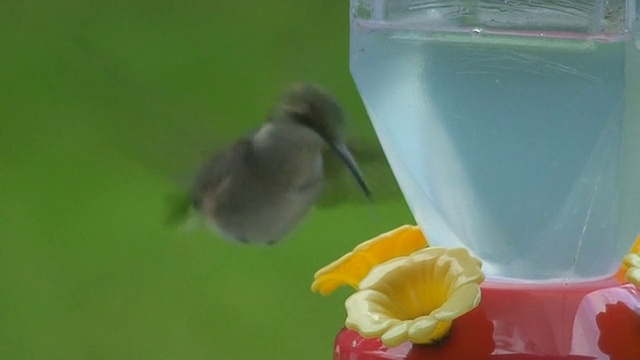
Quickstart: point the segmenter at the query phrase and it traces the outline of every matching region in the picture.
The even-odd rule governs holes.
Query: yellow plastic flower
[[[625,274],[625,279],[630,282],[636,285],[636,286],[640,286],[640,255],[637,253],[631,253],[626,255],[623,261],[628,268]]]
[[[431,344],[438,341],[448,334],[453,320],[475,308],[480,303],[481,293],[479,285],[484,279],[480,260],[472,256],[463,248],[430,247],[415,252],[409,256],[397,258],[375,267],[359,284],[360,290],[349,297],[345,302],[347,313],[346,327],[356,331],[364,337],[380,337],[385,346],[392,347],[397,346],[408,340],[420,344]]]
[[[375,266],[393,258],[409,255],[416,250],[428,246],[427,240],[418,226],[405,225],[380,235],[359,245],[351,252],[316,272],[311,289],[324,295],[330,294],[342,285],[349,285],[358,290],[358,284],[369,272]]]
[[[625,264],[629,267],[625,274],[625,279],[630,282],[637,286],[640,286],[640,255],[636,254],[628,254],[624,259]]]
[[[632,247],[629,253],[623,259],[623,264],[617,276],[619,280],[622,280],[620,275],[624,274],[623,279],[630,282],[640,287],[640,235],[637,239]]]

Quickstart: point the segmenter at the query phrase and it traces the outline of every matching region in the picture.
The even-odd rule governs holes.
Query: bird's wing
[[[185,223],[189,216],[192,209],[192,200],[190,195],[187,191],[181,192],[176,191],[168,194],[165,197],[166,212],[165,219],[165,225],[172,227],[177,227]]]
[[[172,226],[180,225],[186,222],[193,210],[200,211],[201,204],[203,195],[209,191],[214,191],[219,186],[224,183],[226,177],[230,176],[229,169],[234,159],[236,152],[230,151],[219,151],[203,162],[200,168],[197,172],[191,186],[182,188],[171,193],[166,196],[167,204],[166,224]],[[239,144],[235,144],[231,146],[239,146]]]
[[[211,110],[199,107],[190,99],[168,87],[159,87],[146,81],[136,73],[122,64],[106,50],[99,48],[89,41],[79,36],[71,40],[71,50],[77,61],[87,65],[73,70],[84,83],[77,87],[84,90],[80,96],[95,108],[109,114],[109,118],[99,119],[94,123],[111,148],[147,169],[152,173],[184,187],[191,182],[191,174],[213,149],[211,145],[223,147],[224,139],[230,139],[234,135],[226,133],[225,127],[216,126]]]
[[[366,181],[371,189],[374,202],[403,201],[403,197],[383,151],[378,142],[373,140],[360,138],[352,138],[347,141],[347,145],[363,174]],[[324,171],[326,179],[325,187],[316,204],[320,207],[331,207],[346,203],[357,203],[366,204],[368,201],[352,175],[347,169],[341,159],[334,152],[328,151],[324,155]]]

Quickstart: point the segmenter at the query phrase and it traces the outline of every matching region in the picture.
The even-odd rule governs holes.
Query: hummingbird
[[[325,171],[327,164],[338,159],[351,174],[366,198],[371,199],[372,193],[358,165],[346,143],[344,132],[346,118],[341,106],[327,90],[315,85],[298,83],[288,89],[265,122],[261,126],[204,161],[192,184],[190,194],[191,207],[203,215],[207,223],[224,238],[252,244],[272,244],[283,238],[307,215],[318,199],[326,182]]]
[[[111,148],[162,180],[168,180],[169,189],[165,195],[164,224],[173,228],[194,224],[193,220],[207,219],[214,229],[226,237],[252,243],[272,243],[285,236],[306,216],[311,208],[326,209],[348,204],[376,205],[392,201],[405,201],[379,142],[371,137],[372,132],[360,131],[355,136],[346,133],[346,117],[340,104],[327,91],[319,86],[297,83],[286,91],[262,125],[226,148],[220,145],[227,137],[226,128],[210,120],[210,109],[201,108],[189,96],[140,81],[134,72],[81,37],[73,40],[74,57],[90,64],[81,75],[89,84],[102,83],[103,87],[86,86],[90,91],[79,94],[95,101],[97,107],[107,102],[114,115],[107,121],[96,123]],[[371,199],[370,185],[375,191],[375,202],[363,202],[362,192]],[[210,148],[212,143],[217,150],[213,156],[203,154],[203,149]],[[267,223],[272,218],[275,224]]]

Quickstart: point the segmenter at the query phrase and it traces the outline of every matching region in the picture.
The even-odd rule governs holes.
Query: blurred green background
[[[348,1],[169,1],[87,2],[76,0],[48,1],[3,1],[0,5],[0,295],[0,359],[331,359],[333,339],[345,319],[343,303],[349,289],[324,298],[309,289],[315,271],[374,235],[413,220],[403,202],[376,207],[374,215],[368,206],[348,205],[328,210],[317,210],[282,243],[270,248],[247,247],[225,242],[209,232],[182,233],[163,227],[164,196],[174,188],[170,173],[189,162],[198,142],[228,142],[260,123],[282,90],[292,81],[318,82],[332,90],[343,102],[356,130],[374,136],[348,70]]]

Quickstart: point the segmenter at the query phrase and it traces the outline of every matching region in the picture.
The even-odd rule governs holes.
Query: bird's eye
[[[296,123],[313,128],[315,130],[316,125],[312,115],[310,113],[306,112],[297,111],[293,113],[293,119]]]

